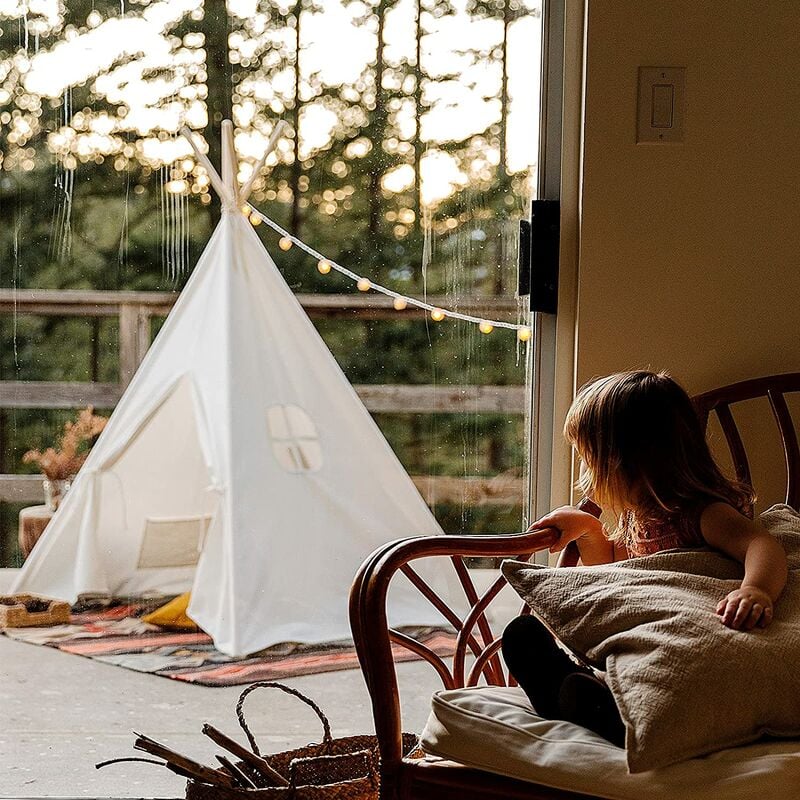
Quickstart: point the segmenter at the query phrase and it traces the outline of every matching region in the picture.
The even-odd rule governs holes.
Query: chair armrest
[[[463,621],[453,613],[447,617],[459,631],[452,676],[442,660],[422,645],[410,647],[436,667],[446,686],[464,685],[463,655],[469,644],[482,662],[486,674],[498,678],[491,659],[498,660],[499,639],[493,639],[483,610],[506,584],[502,575],[480,598],[473,586],[463,559],[467,557],[517,557],[527,560],[532,553],[549,547],[559,536],[554,529],[547,529],[511,535],[437,536],[406,539],[386,544],[371,554],[359,569],[350,592],[350,623],[359,660],[370,696],[382,763],[382,773],[391,772],[402,760],[401,719],[398,683],[392,652],[392,642],[410,645],[388,628],[386,600],[391,579],[401,571],[430,599],[423,580],[411,567],[411,562],[424,558],[445,557],[451,560],[471,608]],[[470,630],[477,626],[481,642]],[[473,644],[480,645],[477,653]]]

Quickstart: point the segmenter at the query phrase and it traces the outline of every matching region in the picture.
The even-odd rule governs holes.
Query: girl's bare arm
[[[559,508],[538,520],[528,530],[534,530],[552,527],[558,529],[561,535],[559,539],[550,549],[551,553],[559,552],[565,548],[569,542],[575,541],[580,552],[581,562],[585,565],[593,565],[614,562],[614,549],[612,543],[606,538],[603,526],[599,519],[593,515],[570,506]]]
[[[772,621],[774,603],[783,591],[788,575],[787,559],[782,546],[757,522],[749,519],[725,503],[714,503],[704,510],[701,519],[701,532],[708,544],[734,558],[744,565],[745,575],[740,588],[728,594],[716,607],[723,623],[733,628],[748,630],[756,626],[765,627]]]

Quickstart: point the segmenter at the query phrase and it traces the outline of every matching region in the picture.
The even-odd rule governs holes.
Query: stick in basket
[[[207,736],[215,743],[255,769],[275,786],[289,786],[289,781],[269,764],[266,759],[253,753],[243,746],[207,722],[202,729],[202,733]]]
[[[136,757],[125,757],[106,760],[95,764],[95,769],[101,769],[108,766],[120,763],[131,762],[137,762],[155,764],[155,765],[165,767],[172,772],[184,778],[195,778],[193,774],[182,769],[176,765],[153,759],[148,759]]]
[[[134,732],[137,737],[133,748],[164,759],[168,765],[172,765],[200,780],[210,784],[230,788],[234,788],[234,781],[231,776],[224,772],[208,767],[193,760],[142,734]]]
[[[245,788],[250,788],[254,789],[258,788],[254,782],[249,777],[249,776],[240,769],[232,762],[224,756],[217,755],[216,757],[224,769],[228,772]]]

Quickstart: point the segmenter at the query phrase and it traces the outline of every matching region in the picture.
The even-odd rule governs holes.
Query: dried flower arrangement
[[[103,430],[109,418],[94,414],[92,405],[79,412],[76,422],[67,422],[64,427],[64,432],[55,448],[51,447],[42,452],[36,449],[30,450],[24,454],[22,459],[24,463],[35,463],[46,478],[52,481],[71,479],[77,473],[87,456],[91,443]]]

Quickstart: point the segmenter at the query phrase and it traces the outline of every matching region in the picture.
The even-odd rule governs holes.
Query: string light
[[[249,218],[251,223],[253,226],[257,226],[261,224],[261,220],[259,216],[255,214],[251,214]]]
[[[334,270],[350,278],[362,292],[373,290],[392,298],[394,310],[402,311],[410,306],[428,312],[433,320],[437,322],[450,318],[473,323],[484,333],[491,333],[496,327],[515,331],[519,341],[525,343],[532,339],[532,329],[527,325],[499,320],[489,320],[451,310],[447,310],[436,307],[420,299],[407,296],[372,281],[325,257],[320,253],[287,231],[267,216],[248,203],[242,210],[252,219],[256,218],[267,225],[280,236],[278,244],[281,250],[288,251],[294,244],[317,261],[317,269],[321,274],[326,275]]]

